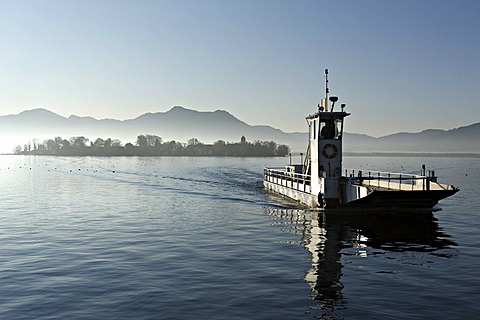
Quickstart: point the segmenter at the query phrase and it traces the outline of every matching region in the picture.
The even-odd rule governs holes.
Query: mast
[[[329,93],[328,82],[328,69],[325,69],[325,105],[323,106],[325,111],[328,111],[328,97]]]

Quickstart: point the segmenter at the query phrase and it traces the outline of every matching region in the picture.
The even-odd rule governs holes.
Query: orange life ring
[[[332,159],[336,157],[338,153],[338,149],[336,145],[332,144],[326,144],[323,149],[322,151],[322,155],[326,158],[328,159]],[[327,149],[331,149],[330,148],[334,151],[330,152],[327,152]]]

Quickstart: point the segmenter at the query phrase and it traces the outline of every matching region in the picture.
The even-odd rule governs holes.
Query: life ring
[[[332,159],[336,157],[338,153],[338,149],[336,145],[332,144],[326,144],[323,149],[322,151],[322,155],[326,158],[328,159]],[[328,148],[329,150],[330,148],[334,151],[331,151],[327,152]]]

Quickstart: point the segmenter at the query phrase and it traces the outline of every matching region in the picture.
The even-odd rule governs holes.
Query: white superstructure
[[[342,171],[342,143],[345,118],[351,114],[344,111],[345,104],[341,105],[341,111],[334,110],[338,98],[333,96],[329,97],[328,78],[328,70],[325,70],[326,88],[326,94],[315,113],[306,117],[309,129],[309,141],[304,163],[294,165],[290,164],[283,168],[264,168],[264,185],[266,189],[293,199],[311,207],[326,208],[337,208],[341,207],[356,208],[393,208],[397,209],[432,208],[439,200],[456,193],[458,189],[449,185],[439,184],[433,172],[426,173],[424,166],[422,168],[422,175],[403,174],[354,171]]]

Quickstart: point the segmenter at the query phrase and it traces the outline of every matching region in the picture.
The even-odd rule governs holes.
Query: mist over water
[[[480,312],[478,304],[480,282],[476,268],[480,260],[477,232],[480,226],[476,201],[480,191],[476,179],[480,172],[480,166],[475,159],[429,158],[346,157],[343,165],[348,168],[418,173],[422,162],[438,173],[440,181],[460,187],[460,192],[438,205],[442,210],[421,218],[387,216],[379,218],[336,217],[298,208],[290,202],[265,192],[262,187],[262,170],[265,165],[284,165],[288,158],[197,158],[179,157],[81,158],[0,156],[0,240],[2,244],[0,258],[0,317],[7,319],[99,319],[103,318],[140,319],[313,319],[317,318],[346,319],[444,318],[455,319],[471,318]]]

